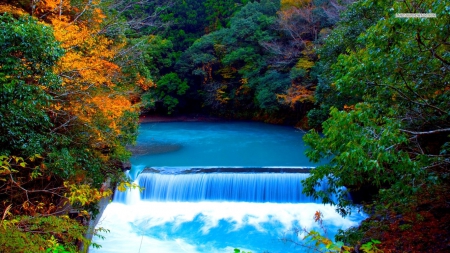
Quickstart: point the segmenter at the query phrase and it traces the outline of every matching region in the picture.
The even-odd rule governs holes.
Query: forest
[[[356,205],[370,216],[359,226],[339,233],[332,241],[342,242],[345,247],[322,250],[328,252],[445,252],[450,251],[450,56],[450,8],[445,1],[358,0],[22,0],[0,0],[0,252],[82,252],[92,245],[88,235],[99,232],[88,228],[89,220],[96,216],[100,199],[111,197],[113,188],[135,187],[123,174],[123,165],[131,156],[128,146],[135,144],[140,115],[208,115],[235,120],[242,119],[289,125],[309,131],[303,139],[309,147],[306,154],[313,162],[325,158],[331,162],[315,168],[304,182],[306,194],[319,198],[332,205],[345,217]],[[430,18],[398,18],[398,13],[435,14]],[[326,190],[317,190],[316,186],[325,178],[331,186]],[[317,242],[330,245],[330,239],[318,236]],[[377,246],[366,248],[360,246],[375,241]]]

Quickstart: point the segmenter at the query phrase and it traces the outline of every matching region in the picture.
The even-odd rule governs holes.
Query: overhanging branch
[[[411,134],[416,135],[427,135],[441,133],[446,132],[450,132],[450,128],[447,128],[443,129],[439,129],[427,131],[423,131],[419,132],[406,130],[404,129],[400,129],[400,131]]]

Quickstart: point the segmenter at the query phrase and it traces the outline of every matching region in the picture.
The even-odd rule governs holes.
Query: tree
[[[249,112],[249,107],[256,107],[264,110],[269,108],[274,109],[272,105],[268,106],[266,102],[271,101],[276,103],[276,96],[271,91],[280,90],[279,86],[272,86],[267,83],[258,83],[258,81],[266,81],[270,82],[270,78],[260,78],[267,70],[267,57],[261,44],[265,41],[269,41],[275,34],[269,27],[274,23],[277,6],[270,1],[264,1],[260,3],[249,3],[240,9],[230,20],[229,28],[222,29],[204,36],[193,44],[181,57],[179,64],[184,73],[193,75],[191,79],[197,84],[199,80],[203,84],[200,88],[207,104],[217,109],[222,108],[222,112],[229,110],[244,110]],[[255,89],[259,92],[260,100],[254,99]],[[280,84],[287,84],[281,80]]]
[[[320,73],[317,79],[317,87],[315,91],[315,99],[317,107],[308,112],[309,123],[311,127],[319,127],[321,123],[327,119],[331,106],[335,107],[342,110],[346,104],[353,104],[362,100],[359,96],[350,96],[345,93],[337,92],[333,79],[333,72],[331,67],[337,60],[339,55],[345,55],[352,51],[358,50],[364,46],[357,40],[359,35],[367,30],[371,26],[383,17],[384,5],[360,5],[356,8],[351,8],[342,13],[342,17],[340,21],[333,30],[333,32],[326,36],[326,42],[318,51],[321,60],[317,62],[314,68],[314,72]]]
[[[174,4],[174,1],[168,0],[104,0],[101,5],[102,9],[106,16],[103,22],[101,32],[109,37],[115,37],[124,36],[135,39],[152,34],[171,25],[170,21],[164,21],[161,17],[165,15]]]
[[[248,3],[237,11],[228,22],[227,27],[208,34],[198,40],[182,54],[177,64],[182,76],[186,77],[192,90],[200,90],[205,106],[222,115],[230,114],[267,120],[273,118],[279,117],[283,119],[293,118],[297,121],[306,114],[306,109],[312,106],[314,92],[317,82],[317,71],[314,64],[318,59],[316,48],[320,46],[318,38],[323,39],[336,21],[339,13],[344,7],[333,1],[310,2],[310,1],[290,3],[285,1],[281,3],[281,8],[278,2],[270,1],[261,1]],[[273,120],[280,122],[280,118]],[[276,75],[278,79],[271,78]]]
[[[324,47],[322,64],[328,72],[321,74],[321,92],[315,96],[322,109],[331,108],[329,118],[322,123],[323,136],[313,130],[303,138],[311,148],[307,154],[314,162],[327,157],[330,162],[311,171],[311,177],[305,180],[305,192],[316,197],[322,197],[326,202],[335,204],[342,214],[347,214],[353,203],[346,194],[364,193],[363,203],[371,217],[358,228],[343,234],[347,238],[357,235],[360,241],[362,236],[382,240],[381,249],[388,251],[425,251],[444,252],[447,246],[440,238],[447,238],[449,221],[448,210],[450,129],[449,78],[450,58],[448,47],[450,35],[448,9],[445,4],[432,1],[409,2],[387,1],[360,1],[350,6],[342,23],[328,38]],[[397,18],[396,13],[429,13],[435,13],[438,18]],[[331,187],[324,192],[315,189],[325,178]],[[435,236],[429,237],[421,231],[432,231]],[[347,18],[368,16],[367,20]],[[337,202],[330,198],[334,193],[338,196]],[[368,19],[374,23],[365,23]]]
[[[240,7],[246,5],[248,2],[248,0],[222,0],[218,1],[210,0],[205,0],[204,4],[208,14],[206,20],[209,24],[207,28],[208,32],[212,32],[218,30],[227,26],[227,22],[232,15],[237,11],[238,11]]]
[[[162,32],[161,35],[174,43],[174,51],[178,52],[178,56],[186,49],[197,39],[203,35],[207,24],[204,22],[206,15],[206,10],[203,1],[193,0],[176,0],[169,10],[165,14],[161,16],[162,20],[171,24],[170,28]]]
[[[157,89],[148,93],[149,94],[144,94],[144,97],[149,96],[148,100],[153,101],[150,106],[155,106],[156,103],[162,103],[168,111],[168,115],[172,113],[179,102],[178,98],[186,93],[189,88],[186,82],[180,79],[177,74],[172,72],[161,77],[157,84]]]
[[[123,179],[119,163],[129,157],[130,153],[125,149],[125,145],[132,143],[136,136],[138,106],[133,105],[132,95],[148,81],[137,78],[129,78],[114,61],[117,54],[125,45],[122,39],[108,37],[101,32],[104,16],[99,1],[78,1],[72,5],[67,1],[39,1],[27,6],[19,2],[15,6],[1,5],[0,11],[14,13],[0,16],[0,24],[2,28],[0,71],[0,95],[2,99],[0,110],[0,180],[4,182],[0,187],[0,195],[2,214],[2,234],[11,235],[0,237],[1,251],[22,252],[24,247],[20,243],[30,244],[30,251],[42,251],[46,248],[75,251],[78,243],[90,244],[83,236],[85,229],[83,221],[96,214],[96,205],[101,198],[110,196],[112,192],[104,187],[105,179],[110,178],[113,183]],[[72,208],[78,209],[78,221],[67,219],[63,216],[52,216],[66,214]],[[16,243],[8,240],[26,237]]]
[[[318,82],[316,74],[321,72],[316,64],[318,60],[317,50],[320,50],[323,41],[328,35],[330,31],[339,19],[339,15],[351,1],[286,1],[281,1],[281,8],[278,12],[277,28],[289,40],[282,40],[266,43],[266,47],[277,55],[273,60],[272,64],[289,67],[292,84],[290,88],[282,94],[278,94],[278,99],[294,108],[299,105],[310,104],[314,101],[314,93]]]
[[[65,176],[77,175],[76,168],[87,171],[95,186],[100,186],[108,174],[115,175],[117,168],[117,161],[126,159],[129,155],[124,146],[134,140],[137,127],[137,113],[138,107],[133,105],[131,99],[137,85],[131,81],[138,81],[126,79],[118,65],[113,62],[115,57],[124,46],[124,42],[120,40],[114,40],[100,33],[102,21],[105,17],[97,2],[93,1],[77,7],[68,5],[64,7],[65,12],[54,14],[49,13],[46,17],[54,29],[55,38],[59,41],[66,52],[57,65],[55,70],[62,79],[62,88],[53,95],[57,98],[57,103],[52,109],[55,127],[52,131],[68,138],[53,144],[50,156],[50,166]],[[70,144],[70,140],[75,140],[78,145]]]
[[[305,192],[316,197],[324,197],[325,202],[336,204],[341,213],[346,214],[351,203],[346,195],[369,185],[375,193],[373,197],[377,204],[376,208],[385,209],[385,206],[395,206],[394,210],[402,215],[416,209],[423,201],[420,197],[432,192],[447,195],[448,191],[450,124],[448,107],[450,96],[448,68],[449,64],[448,46],[449,32],[449,16],[445,4],[432,1],[415,2],[411,5],[404,2],[388,1],[375,2],[369,1],[361,1],[351,6],[348,11],[352,15],[356,13],[364,13],[371,7],[375,7],[375,13],[383,17],[372,24],[368,29],[353,37],[356,40],[353,47],[346,47],[345,53],[335,54],[337,58],[330,68],[333,72],[326,75],[339,97],[348,97],[356,99],[346,101],[342,109],[331,106],[330,116],[323,124],[323,137],[314,131],[305,136],[305,142],[312,148],[306,153],[312,160],[317,161],[323,158],[329,158],[330,162],[311,171],[311,177],[305,180]],[[395,17],[395,13],[435,13],[440,18],[422,19],[407,19]],[[342,36],[343,31],[349,31],[348,27],[336,30],[336,34],[330,36],[328,48],[335,47],[333,38]],[[319,191],[314,188],[326,178],[330,187],[328,191]],[[337,194],[339,201],[333,202],[330,194]],[[324,108],[330,105],[328,100],[317,100],[325,104]],[[438,202],[443,200],[437,194],[432,200]],[[352,43],[345,39],[344,43]]]
[[[0,154],[14,154],[21,153],[27,156],[42,152],[42,146],[51,142],[54,137],[50,131],[52,123],[46,112],[49,108],[53,98],[50,92],[58,89],[61,83],[61,79],[53,73],[53,67],[63,54],[63,50],[55,39],[51,28],[39,24],[30,17],[20,17],[18,20],[7,14],[2,14],[0,18],[1,33],[0,44],[2,49],[0,53],[0,94],[2,102],[0,108],[0,150]]]
[[[0,179],[3,183],[0,189],[0,197],[3,207],[1,225],[0,247],[2,251],[15,252],[33,252],[42,251],[48,247],[49,241],[53,240],[54,246],[74,252],[77,248],[76,241],[83,243],[90,243],[83,236],[85,231],[78,221],[63,217],[47,216],[61,211],[65,194],[72,191],[61,185],[63,178],[54,176],[55,171],[49,171],[43,157],[39,153],[46,154],[51,150],[47,148],[62,139],[52,131],[54,124],[49,113],[55,104],[54,93],[61,89],[61,79],[54,73],[53,69],[64,52],[55,38],[51,27],[40,24],[34,19],[21,13],[17,19],[6,13],[0,16],[1,35],[0,44],[3,49],[1,53],[0,72],[2,104],[0,108],[0,121],[1,143],[0,154]],[[68,198],[72,205],[84,208],[92,204],[97,198],[109,195],[111,191],[106,191],[102,194],[88,187],[81,191],[76,186],[78,193],[95,191],[80,202],[76,199]],[[22,155],[29,158],[24,159],[16,155]],[[42,189],[39,185],[46,185]]]

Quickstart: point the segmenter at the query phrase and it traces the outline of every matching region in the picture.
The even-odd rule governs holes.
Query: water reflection
[[[173,152],[180,150],[182,147],[182,145],[178,144],[165,143],[157,142],[152,142],[150,143],[142,143],[132,146],[128,146],[127,149],[132,152],[133,156],[153,155],[157,154],[161,154]]]

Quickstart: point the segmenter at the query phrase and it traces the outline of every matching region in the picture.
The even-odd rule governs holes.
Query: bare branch
[[[400,131],[411,134],[416,135],[428,135],[440,133],[450,132],[450,128],[445,128],[447,129],[439,129],[427,131],[417,132],[418,131],[413,131],[402,129],[400,129]]]

